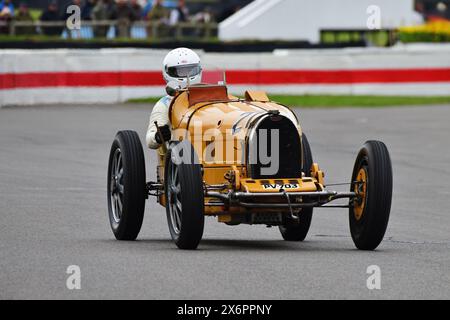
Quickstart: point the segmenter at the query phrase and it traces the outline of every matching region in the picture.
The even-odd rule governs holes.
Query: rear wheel
[[[196,249],[203,235],[204,223],[204,198],[203,181],[201,167],[195,159],[195,151],[188,141],[176,144],[172,144],[166,155],[165,172],[165,186],[166,210],[169,229],[172,238],[176,244],[181,249]],[[192,157],[187,157],[191,161],[183,161],[179,158],[180,150],[191,152]]]
[[[310,227],[313,212],[313,208],[302,208],[300,212],[298,221],[288,220],[285,225],[279,227],[281,234],[284,240],[289,241],[303,241],[306,237]],[[307,137],[303,132],[302,141],[302,146],[304,158],[302,170],[307,177],[311,176],[310,169],[313,163],[312,153]]]
[[[358,196],[352,201],[352,205],[349,211],[349,220],[351,235],[355,245],[358,249],[365,250],[374,250],[381,242],[386,231],[390,213],[392,193],[392,168],[389,153],[384,143],[377,141],[367,141],[359,152],[353,169],[351,191],[355,192]]]
[[[146,196],[145,179],[145,166],[143,150],[139,137],[135,131],[119,131],[116,136],[111,148],[108,169],[108,181],[107,188],[109,217],[111,228],[117,240],[135,240],[138,235],[142,225],[144,213]]]

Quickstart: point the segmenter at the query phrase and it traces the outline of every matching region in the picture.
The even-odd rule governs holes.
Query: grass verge
[[[371,96],[349,95],[270,95],[270,99],[289,106],[295,106],[313,108],[317,107],[320,108],[326,107],[330,108],[349,107],[379,107],[398,106],[421,105],[450,104],[450,96],[431,96],[427,97],[401,96]],[[155,97],[149,97],[147,98],[132,99],[127,102],[134,103],[155,103],[160,99]]]

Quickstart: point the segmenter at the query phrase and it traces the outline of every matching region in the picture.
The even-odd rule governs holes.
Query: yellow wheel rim
[[[363,214],[365,206],[366,199],[367,183],[367,174],[365,169],[361,168],[358,173],[356,177],[356,182],[354,188],[354,192],[356,193],[357,197],[354,202],[354,215],[356,220],[359,221],[361,218]]]

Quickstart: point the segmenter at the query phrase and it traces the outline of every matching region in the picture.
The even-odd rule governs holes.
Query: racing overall
[[[161,98],[155,105],[150,116],[148,130],[147,129],[146,140],[147,146],[152,149],[158,149],[161,145],[156,141],[155,136],[157,132],[157,129],[155,125],[155,120],[159,127],[163,126],[168,125],[170,126],[170,122],[168,112],[169,114],[169,107],[173,97],[168,95]]]

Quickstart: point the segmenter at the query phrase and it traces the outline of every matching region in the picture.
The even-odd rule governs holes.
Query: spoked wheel
[[[368,141],[363,146],[358,155],[353,169],[351,191],[355,192],[357,197],[352,200],[349,212],[349,220],[351,235],[356,247],[362,250],[374,250],[381,242],[387,228],[390,213],[392,193],[392,168],[389,153],[384,143],[377,141]]]
[[[170,176],[168,180],[167,189],[167,196],[168,204],[169,208],[168,209],[170,217],[169,221],[173,230],[177,234],[179,234],[181,229],[181,225],[182,205],[180,180],[179,178],[178,167],[172,163],[170,163],[168,168]]]
[[[109,217],[111,228],[117,240],[132,240],[136,239],[142,224],[144,214],[146,194],[145,181],[145,169],[144,156],[141,143],[139,137],[135,131],[120,131],[117,134],[111,148],[109,160],[108,173],[108,183],[107,188]]]
[[[303,241],[306,237],[310,227],[313,213],[313,207],[309,208],[302,208],[300,212],[298,221],[294,221],[288,220],[285,225],[279,227],[281,234],[284,240],[289,241]],[[312,153],[307,137],[303,132],[302,138],[302,142],[304,159],[302,171],[304,172],[307,177],[311,176],[310,169],[313,163]]]
[[[122,216],[124,188],[123,183],[123,169],[122,154],[120,148],[116,148],[114,152],[112,162],[112,166],[110,176],[110,188],[111,192],[110,196],[111,204],[112,216],[114,223],[118,224],[120,221]]]
[[[181,249],[196,249],[203,235],[204,223],[204,199],[203,180],[201,171],[201,167],[195,159],[195,152],[189,142],[182,142],[177,144],[173,143],[166,154],[165,173],[165,186],[166,210],[169,229],[172,238],[176,244]],[[190,161],[184,161],[180,159],[180,149],[182,153],[187,151],[191,153],[192,157],[188,157]]]

